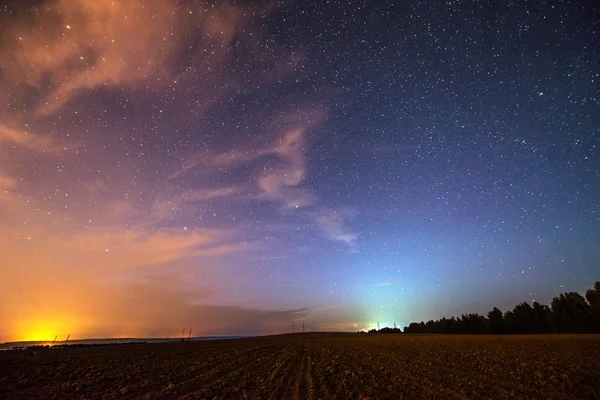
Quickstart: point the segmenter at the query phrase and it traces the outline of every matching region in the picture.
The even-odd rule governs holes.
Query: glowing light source
[[[53,341],[57,335],[60,341],[69,334],[73,332],[80,327],[76,320],[69,316],[45,316],[43,317],[19,320],[15,325],[14,336],[14,340],[21,341]]]

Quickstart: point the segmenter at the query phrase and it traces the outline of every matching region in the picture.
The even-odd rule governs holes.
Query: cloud
[[[345,224],[345,219],[348,218],[337,211],[324,210],[320,212],[312,215],[314,219],[324,232],[326,232],[333,240],[345,242],[350,245],[356,241],[358,234],[349,230]]]
[[[232,169],[256,161],[264,162],[264,167],[256,177],[257,187],[261,192],[257,195],[252,195],[252,188],[246,188],[245,192],[249,196],[264,200],[280,202],[286,208],[301,208],[315,204],[318,200],[316,195],[307,188],[300,187],[305,178],[307,169],[306,158],[308,146],[306,137],[309,129],[323,118],[319,115],[313,120],[300,122],[304,118],[298,114],[293,114],[294,117],[284,117],[280,123],[290,125],[290,129],[274,134],[275,138],[266,142],[254,140],[244,146],[227,152],[214,154],[204,151],[188,160],[178,171],[171,175],[171,179],[175,179],[199,166],[203,167],[203,174],[214,174],[228,168]],[[243,189],[237,186],[238,191]]]
[[[388,280],[388,281],[381,283],[375,285],[375,287],[384,287],[393,285],[397,282],[394,280]]]
[[[168,178],[172,180],[177,178],[197,168],[202,168],[204,173],[214,173],[217,169],[230,167],[243,164],[264,156],[268,154],[261,150],[256,151],[250,150],[249,152],[241,150],[232,150],[224,153],[214,154],[207,150],[203,150],[189,159]]]
[[[2,272],[8,279],[0,280],[0,304],[5,304],[8,313],[0,341],[22,338],[25,330],[40,325],[55,324],[56,329],[66,329],[53,333],[117,336],[132,332],[136,335],[171,335],[173,327],[200,321],[194,329],[199,335],[206,326],[213,328],[233,326],[243,310],[225,313],[217,326],[207,315],[214,312],[214,307],[199,307],[214,292],[206,288],[215,286],[206,282],[214,266],[209,263],[215,256],[249,249],[253,244],[237,241],[235,231],[200,229],[188,230],[164,228],[153,231],[118,228],[92,228],[71,233],[56,225],[54,231],[44,226],[0,226],[0,253],[2,257]],[[267,329],[265,325],[254,325],[256,329]]]
[[[0,204],[7,204],[12,205],[15,201],[15,195],[12,191],[16,185],[16,180],[10,177],[5,175],[0,172]]]
[[[236,231],[221,229],[199,229],[163,228],[151,230],[145,229],[130,229],[123,227],[99,227],[84,229],[79,229],[73,232],[67,227],[58,223],[54,225],[59,234],[46,227],[49,221],[43,220],[36,225],[34,221],[22,227],[14,227],[6,226],[0,229],[0,252],[3,256],[2,265],[7,276],[18,276],[56,268],[66,274],[75,272],[84,276],[88,274],[102,274],[108,271],[112,274],[127,273],[133,270],[160,269],[171,266],[179,262],[186,262],[251,249],[252,243],[237,240]]]
[[[329,323],[325,323],[311,324],[315,329],[316,331],[327,332],[354,332],[364,330],[364,322],[360,321],[346,321],[348,322]]]
[[[300,127],[289,131],[282,137],[278,141],[272,149],[266,153],[278,156],[281,160],[280,164],[269,168],[269,172],[264,173],[260,176],[258,181],[262,192],[262,197],[271,200],[281,200],[286,208],[298,208],[307,206],[313,204],[316,200],[316,196],[309,191],[298,187],[305,178],[306,170],[306,165],[305,154],[307,150],[305,139],[306,131],[307,127]]]
[[[5,160],[4,167],[10,166],[8,153],[9,151],[8,146],[18,148],[14,157],[17,158],[21,156],[20,149],[26,149],[36,153],[59,154],[59,147],[57,141],[50,137],[34,133],[13,128],[0,122],[0,149],[3,156],[3,160]],[[15,172],[12,174],[0,168],[0,203],[7,204],[13,209],[19,206],[23,198],[16,192],[18,179],[12,176]],[[13,169],[19,171],[18,167]]]
[[[311,330],[330,332],[355,332],[359,330],[366,330],[366,326],[367,314],[357,304],[332,304],[324,306],[309,308],[306,312],[307,327]]]
[[[165,264],[176,260],[198,256],[218,255],[248,248],[248,243],[230,243],[232,234],[221,230],[203,229],[186,230],[171,228],[165,228],[151,232],[146,230],[126,229],[115,229],[106,231],[99,229],[80,233],[71,238],[62,239],[67,243],[65,252],[75,252],[89,258],[100,265],[115,266],[119,268],[142,267]]]
[[[179,217],[185,216],[192,212],[190,206],[198,203],[202,203],[216,199],[220,200],[232,197],[243,192],[245,189],[238,185],[231,185],[219,187],[202,189],[195,189],[184,191],[178,194],[161,195],[156,197],[153,201],[149,215],[143,218],[144,225],[153,225],[163,221]]]
[[[32,89],[42,96],[42,101],[32,105],[38,114],[48,115],[55,112],[81,91],[113,86],[125,86],[143,82],[150,87],[164,84],[174,72],[170,61],[180,46],[185,43],[186,28],[191,26],[198,30],[202,39],[200,46],[209,46],[215,50],[206,53],[202,62],[210,64],[214,68],[222,60],[238,30],[242,28],[243,10],[228,2],[206,9],[203,1],[186,9],[178,8],[175,1],[159,0],[150,2],[141,0],[118,1],[106,0],[53,0],[39,8],[34,17],[15,19],[5,32],[3,39],[7,44],[0,53],[0,69],[3,73],[2,82],[14,94],[25,88],[24,94]],[[3,100],[10,104],[10,97]]]
[[[0,190],[5,189],[9,189],[13,188],[16,184],[16,180],[7,176],[0,174]]]
[[[216,198],[221,198],[233,195],[239,191],[239,187],[236,185],[232,185],[232,186],[207,189],[198,189],[189,191],[180,196],[185,202],[193,202],[204,201]]]
[[[53,151],[57,146],[57,142],[50,137],[15,129],[0,123],[0,144],[3,142],[7,142],[17,146],[40,152]]]
[[[236,194],[251,200],[267,201],[280,203],[284,209],[319,208],[319,197],[308,188],[302,186],[307,174],[307,153],[309,149],[307,137],[311,128],[323,120],[324,116],[322,109],[316,107],[314,110],[288,114],[278,119],[276,126],[287,126],[289,129],[282,129],[268,136],[275,137],[269,141],[254,139],[250,142],[224,153],[212,154],[206,150],[188,160],[170,179],[174,179],[202,165],[203,175],[217,174],[227,169],[231,170],[252,163],[262,164],[262,168],[256,168],[255,176],[251,177],[249,186],[236,186]],[[352,216],[348,210],[338,211],[323,208],[305,213],[333,240],[353,245],[359,235],[347,228],[347,222]],[[170,200],[167,204],[162,202],[160,208],[166,210],[179,207],[180,202]],[[200,192],[199,197],[205,197],[204,192]],[[256,187],[250,186],[256,181]]]

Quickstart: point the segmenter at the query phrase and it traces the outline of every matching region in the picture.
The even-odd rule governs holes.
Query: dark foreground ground
[[[341,334],[297,334],[224,341],[152,344],[95,348],[81,348],[32,351],[0,351],[0,399],[75,398],[176,398],[243,399],[247,398],[286,399],[365,399],[424,399],[493,398],[600,399],[600,335],[514,336],[468,336]]]

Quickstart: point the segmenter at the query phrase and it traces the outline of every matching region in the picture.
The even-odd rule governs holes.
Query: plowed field
[[[0,399],[73,398],[89,398],[280,399],[436,399],[495,398],[600,398],[600,335],[507,336],[382,335],[364,334],[298,334],[234,340],[154,344],[92,348],[71,348],[36,351],[0,351]]]

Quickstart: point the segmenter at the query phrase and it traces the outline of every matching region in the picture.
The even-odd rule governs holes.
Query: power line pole
[[[379,321],[377,321],[378,331],[380,330],[380,326]]]

